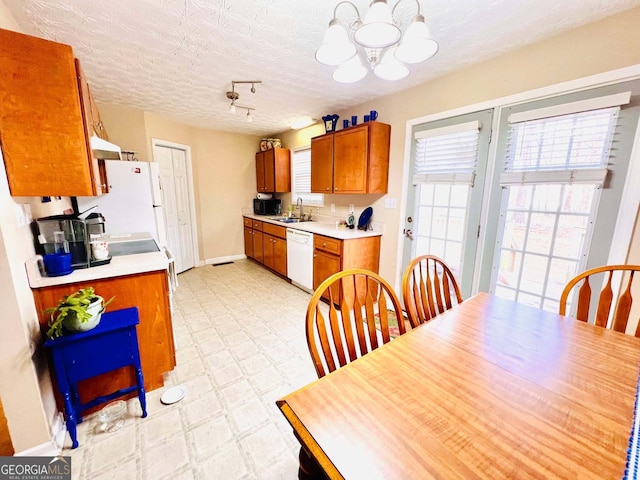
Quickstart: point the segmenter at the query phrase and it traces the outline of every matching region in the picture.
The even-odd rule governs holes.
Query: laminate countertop
[[[36,255],[28,260],[25,264],[29,284],[32,289],[89,281],[168,269],[170,262],[164,250],[159,248],[159,251],[127,255],[113,256],[109,264],[81,269],[75,269],[71,274],[54,277],[49,277],[41,273],[42,255]],[[136,233],[127,235],[109,236],[105,234],[104,238],[110,243],[114,243],[145,240],[152,239],[151,235],[144,233]]]
[[[335,219],[332,221],[325,220],[321,218],[317,221],[313,220],[308,222],[287,223],[276,220],[277,216],[267,216],[243,213],[243,216],[252,219],[297,230],[304,231],[329,237],[344,240],[370,237],[381,236],[383,232],[374,223],[373,230],[363,230],[343,228],[336,228]]]

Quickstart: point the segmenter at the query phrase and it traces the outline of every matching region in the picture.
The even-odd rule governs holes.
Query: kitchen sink
[[[313,220],[307,220],[296,218],[275,217],[274,218],[270,218],[270,220],[278,221],[284,223],[297,223],[306,222],[310,222]]]

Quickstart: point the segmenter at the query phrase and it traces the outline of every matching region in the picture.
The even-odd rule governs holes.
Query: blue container
[[[60,276],[72,273],[71,262],[72,257],[71,253],[54,253],[52,254],[46,254],[43,256],[43,260],[46,272],[48,276]]]

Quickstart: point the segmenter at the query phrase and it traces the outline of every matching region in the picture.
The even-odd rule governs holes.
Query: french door
[[[640,111],[640,81],[632,81],[461,116],[414,126],[403,247],[403,270],[413,256],[429,253],[442,257],[455,271],[465,298],[478,291],[486,291],[543,309],[557,311],[559,295],[567,281],[582,270],[607,263]],[[473,181],[469,184],[458,175],[418,175],[423,161],[439,168],[441,157],[436,140],[446,141],[446,126],[459,125],[479,121],[477,152]],[[446,162],[450,169],[455,169],[458,152],[448,150],[455,160]]]
[[[476,260],[483,194],[489,148],[493,110],[479,112],[415,126],[412,132],[414,139],[411,155],[411,171],[404,231],[403,262],[405,268],[413,257],[425,254],[433,254],[443,259],[452,270],[458,281],[464,298],[472,294],[473,266]]]

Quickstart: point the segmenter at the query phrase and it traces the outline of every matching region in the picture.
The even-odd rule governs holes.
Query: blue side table
[[[76,425],[82,422],[82,411],[121,396],[137,390],[143,418],[147,416],[146,401],[136,328],[139,321],[138,310],[135,306],[125,309],[104,313],[98,326],[90,331],[69,334],[53,339],[47,340],[44,345],[51,350],[58,386],[64,400],[66,423],[72,442],[72,449],[78,446]],[[84,404],[80,402],[77,386],[78,382],[126,366],[132,366],[136,371],[137,384],[91,400]]]

